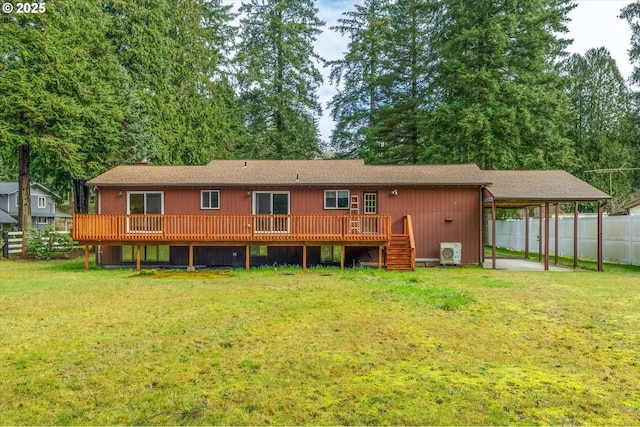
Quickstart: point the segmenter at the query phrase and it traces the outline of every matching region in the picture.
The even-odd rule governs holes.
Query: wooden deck
[[[83,244],[130,243],[155,243],[190,242],[195,243],[256,242],[279,243],[326,242],[385,242],[391,239],[391,217],[384,215],[357,215],[353,216],[329,215],[122,215],[76,214],[73,219],[73,238]]]
[[[284,245],[303,246],[303,269],[306,264],[307,246],[322,244],[341,245],[364,245],[379,246],[379,265],[382,269],[383,247],[390,248],[388,269],[411,270],[415,269],[415,246],[410,216],[405,219],[405,235],[395,236],[391,234],[391,216],[387,215],[150,215],[76,214],[73,219],[73,239],[85,246],[85,268],[88,268],[89,245],[138,245],[136,269],[140,271],[140,245],[189,245],[189,268],[193,268],[193,247],[201,245],[242,245],[246,247],[246,268],[249,269],[249,252],[251,244]],[[343,258],[340,266],[344,266]]]

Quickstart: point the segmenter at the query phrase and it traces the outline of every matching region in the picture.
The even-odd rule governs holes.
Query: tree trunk
[[[26,143],[19,146],[18,151],[19,172],[18,179],[18,184],[19,188],[18,193],[18,225],[20,230],[28,231],[31,227],[31,211],[30,188],[30,145]]]
[[[74,213],[80,214],[84,214],[88,213],[88,188],[86,185],[86,180],[80,179],[74,179],[73,183],[74,191]]]

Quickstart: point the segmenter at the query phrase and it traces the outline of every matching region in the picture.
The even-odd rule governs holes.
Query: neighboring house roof
[[[363,160],[215,160],[204,166],[175,166],[129,165],[116,167],[87,182],[88,185],[97,186],[192,186],[218,185],[216,186],[257,185],[301,186],[310,185],[483,185],[487,183],[482,171],[475,164],[459,165],[365,165]]]
[[[18,192],[19,188],[18,182],[0,182],[0,194],[13,194]],[[32,182],[30,187],[37,187],[49,194],[56,195],[48,189],[42,185],[36,182]]]
[[[487,179],[491,184],[486,188],[493,196],[496,201],[504,205],[510,202],[516,203],[525,201],[530,202],[597,201],[611,198],[610,196],[596,188],[565,171],[559,170],[533,170],[517,171],[493,170],[484,172]]]
[[[12,194],[17,192],[18,190],[18,183],[16,182],[0,182],[0,194]]]
[[[17,224],[18,222],[17,220],[10,215],[5,211],[1,209],[0,210],[0,224]]]

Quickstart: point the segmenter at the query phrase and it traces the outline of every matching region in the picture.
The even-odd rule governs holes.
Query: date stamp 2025
[[[21,14],[29,14],[46,13],[46,2],[42,2],[22,3],[20,2],[15,4],[11,3],[1,3],[1,8],[3,13],[8,14],[12,13]]]

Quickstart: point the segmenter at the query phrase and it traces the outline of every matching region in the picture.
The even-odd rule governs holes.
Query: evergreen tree
[[[417,163],[422,154],[425,139],[423,122],[427,112],[434,108],[434,100],[431,94],[434,67],[437,61],[431,48],[431,40],[436,18],[435,3],[423,0],[398,0],[390,6],[390,34],[386,41],[382,86],[387,103],[378,110],[374,133],[376,138],[384,147],[382,156],[385,163]]]
[[[354,10],[343,13],[344,17],[338,20],[339,24],[331,28],[348,37],[349,41],[344,59],[328,62],[331,67],[330,80],[340,87],[330,103],[332,117],[336,124],[331,137],[332,146],[342,156],[363,158],[371,163],[386,162],[381,153],[383,146],[375,135],[374,129],[377,125],[378,109],[385,104],[383,97],[383,77],[386,73],[384,66],[385,50],[389,45],[387,41],[391,34],[389,10],[390,0],[365,0],[362,5],[354,5]]]
[[[631,169],[637,166],[632,146],[634,133],[632,94],[609,52],[604,48],[590,50],[583,56],[575,54],[568,59],[565,72],[570,76],[569,92],[574,119],[570,135],[575,145],[579,168],[574,171],[576,175],[611,195],[613,199],[610,211],[617,212],[627,200],[633,189],[634,172],[622,170],[606,174],[588,173],[587,170],[618,169],[622,168]]]
[[[244,132],[235,96],[228,82],[226,57],[233,37],[231,6],[225,5],[219,0],[143,0],[136,2],[107,0],[102,7],[111,18],[112,22],[108,37],[120,61],[131,77],[136,96],[140,99],[152,141],[147,153],[155,162],[165,164],[202,164],[212,159],[228,157]]]
[[[640,84],[640,0],[636,0],[621,9],[619,17],[626,20],[630,27],[632,33],[630,42],[631,44],[629,51],[629,59],[634,66],[630,81],[635,84]]]
[[[313,43],[324,23],[317,18],[317,11],[312,0],[251,0],[242,3],[238,45],[234,63],[237,68],[237,81],[241,102],[244,107],[244,121],[247,127],[247,138],[239,150],[245,156],[255,158],[311,158],[319,153],[318,119],[320,112],[316,91],[322,79],[314,61],[322,61],[313,50]]]
[[[461,0],[442,0],[440,4],[437,29],[432,47],[439,54],[432,91],[438,94],[438,104],[429,120],[430,146],[426,147],[422,160],[430,162],[462,163],[473,162],[484,168],[527,168],[570,167],[573,159],[571,142],[566,138],[568,105],[557,63],[563,56],[568,41],[559,38],[558,34],[566,33],[567,14],[573,6],[569,0],[490,0],[478,3]]]
[[[90,1],[61,1],[46,4],[47,12],[39,14],[4,14],[0,18],[0,55],[3,59],[0,77],[0,136],[4,150],[14,152],[19,162],[20,208],[19,212],[21,226],[27,229],[30,215],[29,190],[32,163],[37,177],[50,177],[54,191],[66,193],[74,180],[83,181],[109,168],[108,162],[125,158],[131,150],[136,150],[130,139],[121,138],[126,129],[136,125],[136,119],[127,89],[127,76],[115,60],[108,43],[104,42],[104,20],[101,11]],[[86,210],[86,203],[79,209]]]

